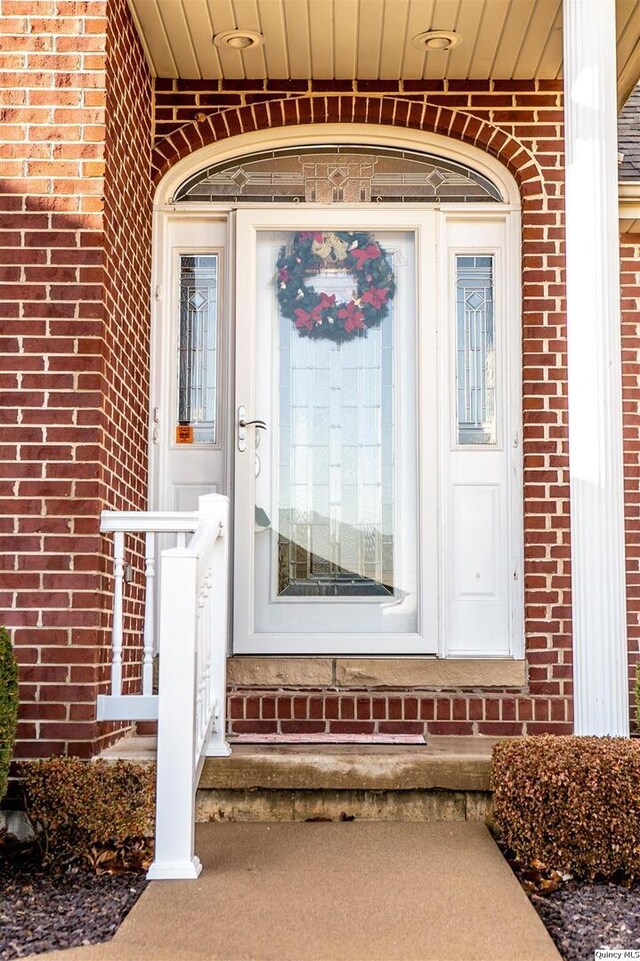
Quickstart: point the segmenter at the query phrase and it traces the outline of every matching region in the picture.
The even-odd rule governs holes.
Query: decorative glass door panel
[[[394,315],[389,311],[376,329],[342,342],[305,336],[285,317],[279,318],[279,341],[276,362],[279,438],[275,484],[278,492],[277,517],[276,595],[280,597],[336,598],[397,597],[394,556],[400,532],[396,530],[394,459]],[[314,288],[331,292],[337,303],[351,300],[352,277],[339,270],[326,270],[312,278]],[[402,241],[398,238],[394,257]]]
[[[238,280],[236,508],[236,650],[291,653],[325,651],[424,651],[419,593],[418,420],[417,229],[398,229],[384,216],[344,211],[306,211],[287,226],[273,228],[274,212],[241,211],[238,215]]]

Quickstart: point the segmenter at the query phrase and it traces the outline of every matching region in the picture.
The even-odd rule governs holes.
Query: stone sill
[[[526,661],[510,659],[445,659],[412,657],[358,658],[233,656],[227,659],[227,684],[233,688],[336,687],[347,689],[407,688],[412,689],[449,688],[455,689],[522,688],[526,685]]]

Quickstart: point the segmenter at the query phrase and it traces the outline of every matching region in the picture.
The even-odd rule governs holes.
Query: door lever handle
[[[245,428],[250,426],[254,426],[258,429],[267,430],[267,425],[265,421],[260,419],[254,419],[248,421],[244,419],[240,419],[238,423],[241,428]]]
[[[246,451],[246,428],[252,426],[259,430],[267,430],[267,425],[265,421],[261,419],[246,420],[246,409],[242,404],[238,409],[237,414],[238,418],[237,425],[237,447],[240,452]]]

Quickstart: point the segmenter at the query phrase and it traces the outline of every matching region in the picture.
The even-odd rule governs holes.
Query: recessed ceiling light
[[[264,38],[261,34],[253,31],[243,30],[234,30],[216,34],[213,38],[214,44],[219,47],[227,47],[238,51],[242,51],[264,44]]]
[[[439,51],[447,51],[458,45],[461,41],[460,35],[451,31],[437,30],[426,31],[413,37],[411,42],[413,46],[420,50],[432,52]]]

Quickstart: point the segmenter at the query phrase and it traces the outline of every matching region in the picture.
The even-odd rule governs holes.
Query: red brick
[[[428,735],[438,736],[443,735],[459,735],[468,736],[473,734],[473,726],[471,722],[449,721],[432,721],[427,723],[427,731]]]
[[[233,722],[233,733],[238,734],[270,734],[277,733],[278,726],[276,721],[272,720],[252,720],[246,721],[238,720]]]
[[[304,734],[321,733],[325,731],[325,721],[295,720],[282,720],[280,723],[282,733],[299,734]]]
[[[378,726],[380,733],[403,735],[401,734],[423,734],[425,726],[421,721],[381,721]]]
[[[352,720],[346,721],[342,720],[331,720],[329,723],[329,732],[336,734],[352,734],[369,735],[374,733],[375,726],[372,721],[360,721]]]

